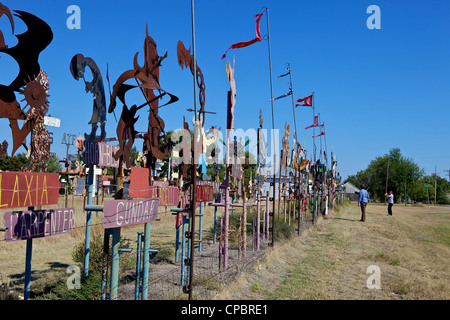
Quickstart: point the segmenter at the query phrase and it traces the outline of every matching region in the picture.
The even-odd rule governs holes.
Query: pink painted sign
[[[105,229],[112,228],[124,227],[132,225],[148,223],[157,219],[159,200],[158,198],[146,198],[148,199],[113,200],[109,200],[105,202],[103,210],[104,214],[103,226]]]
[[[5,240],[8,242],[44,237],[67,233],[71,232],[74,226],[74,208],[64,208],[62,209],[54,209],[42,210],[26,211],[6,212],[4,215],[5,225],[8,229],[5,234]]]

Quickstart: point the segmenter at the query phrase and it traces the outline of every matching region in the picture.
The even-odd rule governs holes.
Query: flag
[[[324,126],[324,122],[321,126],[320,124],[321,132],[319,135],[312,136],[313,138],[325,135],[325,132],[323,130]]]
[[[318,120],[318,115],[314,116],[314,124],[305,128],[305,130],[311,128],[315,127],[319,127]]]
[[[311,95],[302,99],[298,99],[297,102],[298,103],[304,102],[304,104],[298,104],[294,105],[297,107],[298,106],[312,106],[312,99],[313,95]]]
[[[284,76],[290,75],[290,71],[285,74],[279,76],[276,78],[286,77]]]
[[[292,95],[292,91],[288,92],[288,93],[273,99],[272,101],[273,101],[286,97],[290,95]]]
[[[235,49],[239,48],[246,47],[262,40],[260,30],[260,18],[261,20],[262,13],[255,15],[254,18],[257,18],[256,23],[256,38],[253,39],[248,41],[240,42],[232,44],[230,48],[228,48],[226,52],[223,55],[221,59],[223,59],[226,57],[226,53],[231,49]]]

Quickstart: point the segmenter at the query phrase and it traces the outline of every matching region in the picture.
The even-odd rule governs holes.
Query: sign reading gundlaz
[[[71,232],[74,226],[74,208],[64,208],[62,209],[52,209],[44,210],[24,211],[6,212],[4,215],[5,226],[8,228],[5,234],[5,239],[7,242],[31,239],[36,238],[52,236]]]
[[[147,223],[157,219],[159,202],[159,198],[145,198],[147,199],[115,200],[109,200],[105,202],[103,210],[104,213],[103,228],[107,229],[110,228],[116,228],[139,224]]]

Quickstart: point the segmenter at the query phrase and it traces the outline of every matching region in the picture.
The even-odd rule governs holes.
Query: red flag
[[[312,135],[313,138],[325,135],[325,132],[323,130],[324,126],[324,122],[321,126],[320,124],[321,129],[321,133],[319,135],[313,136]]]
[[[314,124],[305,128],[306,129],[312,128],[315,127],[319,127],[318,122],[318,115],[314,116]]]
[[[304,104],[298,104],[294,105],[297,107],[298,106],[312,106],[312,99],[313,95],[311,95],[302,99],[298,99],[297,102],[299,103],[304,102]]]
[[[256,23],[256,38],[253,39],[248,41],[240,42],[236,43],[231,45],[231,47],[227,49],[227,50],[223,55],[221,59],[223,59],[226,57],[226,53],[231,49],[235,49],[245,47],[253,44],[262,40],[260,30],[260,18],[261,20],[262,13],[255,15],[254,18],[257,18]]]

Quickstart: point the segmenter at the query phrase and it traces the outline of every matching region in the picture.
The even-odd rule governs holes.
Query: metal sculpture
[[[144,67],[140,67],[137,61],[138,52],[134,57],[134,69],[128,70],[121,74],[113,87],[108,112],[113,112],[116,106],[117,97],[123,104],[121,116],[116,130],[120,148],[113,156],[116,161],[122,156],[127,167],[131,167],[132,161],[130,154],[135,138],[140,137],[144,139],[146,148],[151,155],[157,159],[163,159],[168,153],[168,147],[163,151],[159,151],[160,140],[166,137],[164,130],[165,124],[161,117],[158,116],[158,108],[165,106],[178,101],[178,98],[162,89],[159,84],[159,67],[167,54],[160,58],[158,55],[155,41],[148,34],[147,29],[144,45],[145,60]],[[147,105],[150,105],[149,116],[148,131],[142,136],[135,130],[134,126],[139,117],[135,117],[137,111]],[[125,99],[125,95],[129,89],[140,88],[147,102],[139,106],[135,105],[128,109]],[[167,94],[170,100],[162,106],[158,106],[158,100]],[[126,80],[134,79],[138,85],[133,85],[125,84]],[[150,158],[147,163],[153,167],[155,162]],[[154,95],[154,90],[159,91],[158,95]]]
[[[0,84],[0,117],[9,119],[13,137],[13,146],[11,154],[13,156],[19,147],[25,144],[26,137],[33,130],[31,145],[31,164],[26,170],[35,170],[38,162],[41,164],[41,170],[46,171],[45,160],[49,159],[50,137],[44,125],[44,117],[49,108],[48,97],[48,90],[49,84],[47,74],[41,70],[38,60],[40,53],[51,43],[53,36],[51,28],[41,19],[29,13],[21,11],[14,11],[16,16],[22,20],[27,27],[27,31],[16,36],[18,43],[13,47],[9,47],[4,43],[3,33],[0,33],[0,52],[6,53],[16,61],[19,67],[19,72],[15,79],[7,86]],[[0,17],[4,14],[8,17],[14,34],[14,21],[8,8],[0,3]],[[22,110],[14,92],[22,94],[26,105]],[[18,120],[24,120],[23,127],[19,128]],[[26,106],[30,109],[25,112]]]
[[[106,99],[103,80],[100,70],[93,59],[89,57],[85,57],[81,54],[75,54],[71,60],[70,67],[71,73],[75,80],[82,78],[85,84],[85,88],[86,92],[92,93],[94,97],[93,104],[93,111],[91,119],[88,123],[92,125],[92,129],[90,134],[85,134],[85,139],[92,141],[103,141],[106,137],[105,125],[106,119]],[[84,74],[87,66],[91,71],[93,78],[92,82],[86,82]],[[101,131],[100,137],[95,136],[98,127],[97,123],[100,123]]]

